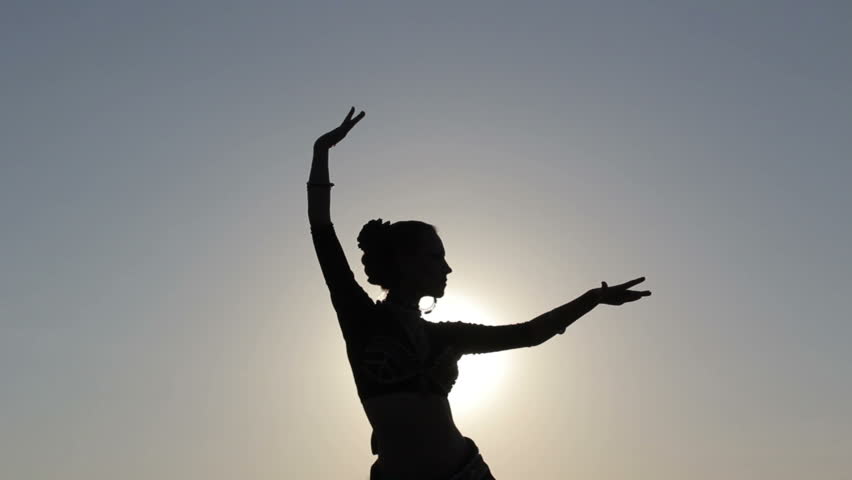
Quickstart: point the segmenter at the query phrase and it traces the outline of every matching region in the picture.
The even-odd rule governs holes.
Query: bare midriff
[[[398,393],[368,399],[362,403],[367,416],[373,428],[379,457],[377,465],[381,472],[390,478],[425,479],[448,477],[462,466],[469,455],[469,444],[454,424],[448,398],[438,395],[424,395],[417,393]]]

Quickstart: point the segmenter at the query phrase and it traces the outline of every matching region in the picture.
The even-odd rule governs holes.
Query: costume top
[[[316,252],[346,344],[347,354],[361,402],[376,396],[402,392],[448,395],[458,375],[457,362],[463,354],[484,353],[537,345],[542,341],[535,337],[542,332],[534,332],[533,322],[501,326],[488,326],[459,322],[428,322],[422,319],[419,312],[372,300],[356,281],[332,225],[312,226],[311,232]]]

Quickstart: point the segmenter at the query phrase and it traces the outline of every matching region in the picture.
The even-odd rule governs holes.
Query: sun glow
[[[455,415],[467,415],[487,409],[489,405],[495,403],[495,396],[498,392],[498,387],[505,373],[508,363],[507,355],[499,353],[476,355],[464,355],[458,363],[459,377],[449,396],[450,401]],[[434,311],[424,317],[430,322],[457,321],[486,325],[496,325],[495,317],[467,297],[458,295],[448,295],[439,299]]]

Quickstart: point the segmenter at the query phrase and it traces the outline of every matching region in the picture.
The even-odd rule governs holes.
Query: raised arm
[[[333,185],[329,179],[328,153],[330,149],[343,139],[350,130],[366,115],[362,110],[357,116],[353,118],[354,107],[352,107],[343,122],[336,128],[318,138],[313,146],[313,159],[308,182],[308,216],[311,227],[317,227],[331,224],[330,215],[330,190]]]
[[[435,325],[440,334],[447,336],[447,342],[455,346],[460,354],[485,353],[540,345],[557,334],[563,333],[567,327],[600,304],[617,305],[638,300],[643,297],[651,295],[651,291],[634,291],[629,289],[645,280],[643,277],[610,288],[604,281],[600,288],[590,290],[574,300],[523,323],[503,326],[489,326],[457,322],[440,323]]]
[[[355,124],[365,116],[363,111],[353,118],[354,110],[353,106],[340,126],[318,138],[314,145],[313,159],[308,184],[308,214],[314,246],[325,280],[330,292],[332,302],[339,315],[342,311],[371,303],[370,298],[357,283],[340,244],[330,218],[330,192],[333,185],[329,179],[328,155],[329,149],[342,140]],[[345,334],[348,326],[341,324]],[[350,318],[350,315],[337,316]]]

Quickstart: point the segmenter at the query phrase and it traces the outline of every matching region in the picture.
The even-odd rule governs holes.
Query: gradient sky
[[[493,355],[507,366],[500,385],[455,417],[460,430],[476,441],[498,479],[847,479],[852,471],[852,317],[848,301],[852,266],[852,7],[848,1],[594,2],[430,2],[113,2],[3,2],[0,26],[0,477],[6,479],[105,480],[367,478],[370,428],[357,400],[342,341],[308,235],[305,189],[313,139],[338,124],[352,104],[368,115],[332,153],[333,218],[357,279],[366,286],[354,237],[369,218],[425,220],[439,227],[452,268],[446,297],[478,305],[495,325],[525,321],[598,285],[645,275],[653,296],[633,305],[600,308],[542,347]]]

